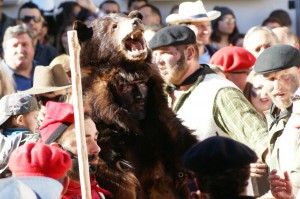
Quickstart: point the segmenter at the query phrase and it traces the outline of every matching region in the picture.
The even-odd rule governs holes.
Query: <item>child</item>
[[[25,143],[30,142],[36,142],[39,138],[39,133],[37,133],[38,127],[38,122],[37,118],[39,109],[35,97],[26,94],[14,93],[16,94],[5,95],[0,101],[0,178],[6,177],[10,175],[10,173],[7,168],[8,159],[13,150],[19,146]]]

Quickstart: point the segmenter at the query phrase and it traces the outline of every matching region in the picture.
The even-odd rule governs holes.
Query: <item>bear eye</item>
[[[114,29],[116,29],[117,28],[117,24],[113,24],[112,27]]]

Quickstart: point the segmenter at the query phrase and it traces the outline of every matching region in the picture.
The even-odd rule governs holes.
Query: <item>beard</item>
[[[188,67],[185,61],[185,57],[183,52],[182,51],[180,58],[177,62],[172,68],[166,76],[166,79],[168,83],[176,85],[181,84],[178,82],[182,82],[182,78],[185,74]]]
[[[75,155],[72,159],[72,165],[71,169],[67,172],[67,174],[69,177],[71,181],[80,182],[79,166],[79,162],[77,156],[75,158]],[[95,174],[97,171],[98,165],[96,164],[90,164],[89,162],[89,170],[90,176]],[[92,155],[88,155],[88,160],[91,161],[95,159],[99,159],[97,157],[97,155],[93,154]]]

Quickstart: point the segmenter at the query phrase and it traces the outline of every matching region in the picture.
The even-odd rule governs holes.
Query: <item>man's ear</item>
[[[190,61],[190,60],[194,59],[195,53],[196,53],[195,48],[191,45],[187,46],[187,47],[184,52],[186,59],[186,60]]]

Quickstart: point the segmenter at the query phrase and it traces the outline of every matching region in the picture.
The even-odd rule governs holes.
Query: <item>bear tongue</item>
[[[131,50],[129,51],[143,50],[143,48],[140,42],[135,40],[130,40],[132,39],[128,40],[127,40],[125,44],[127,49]]]

